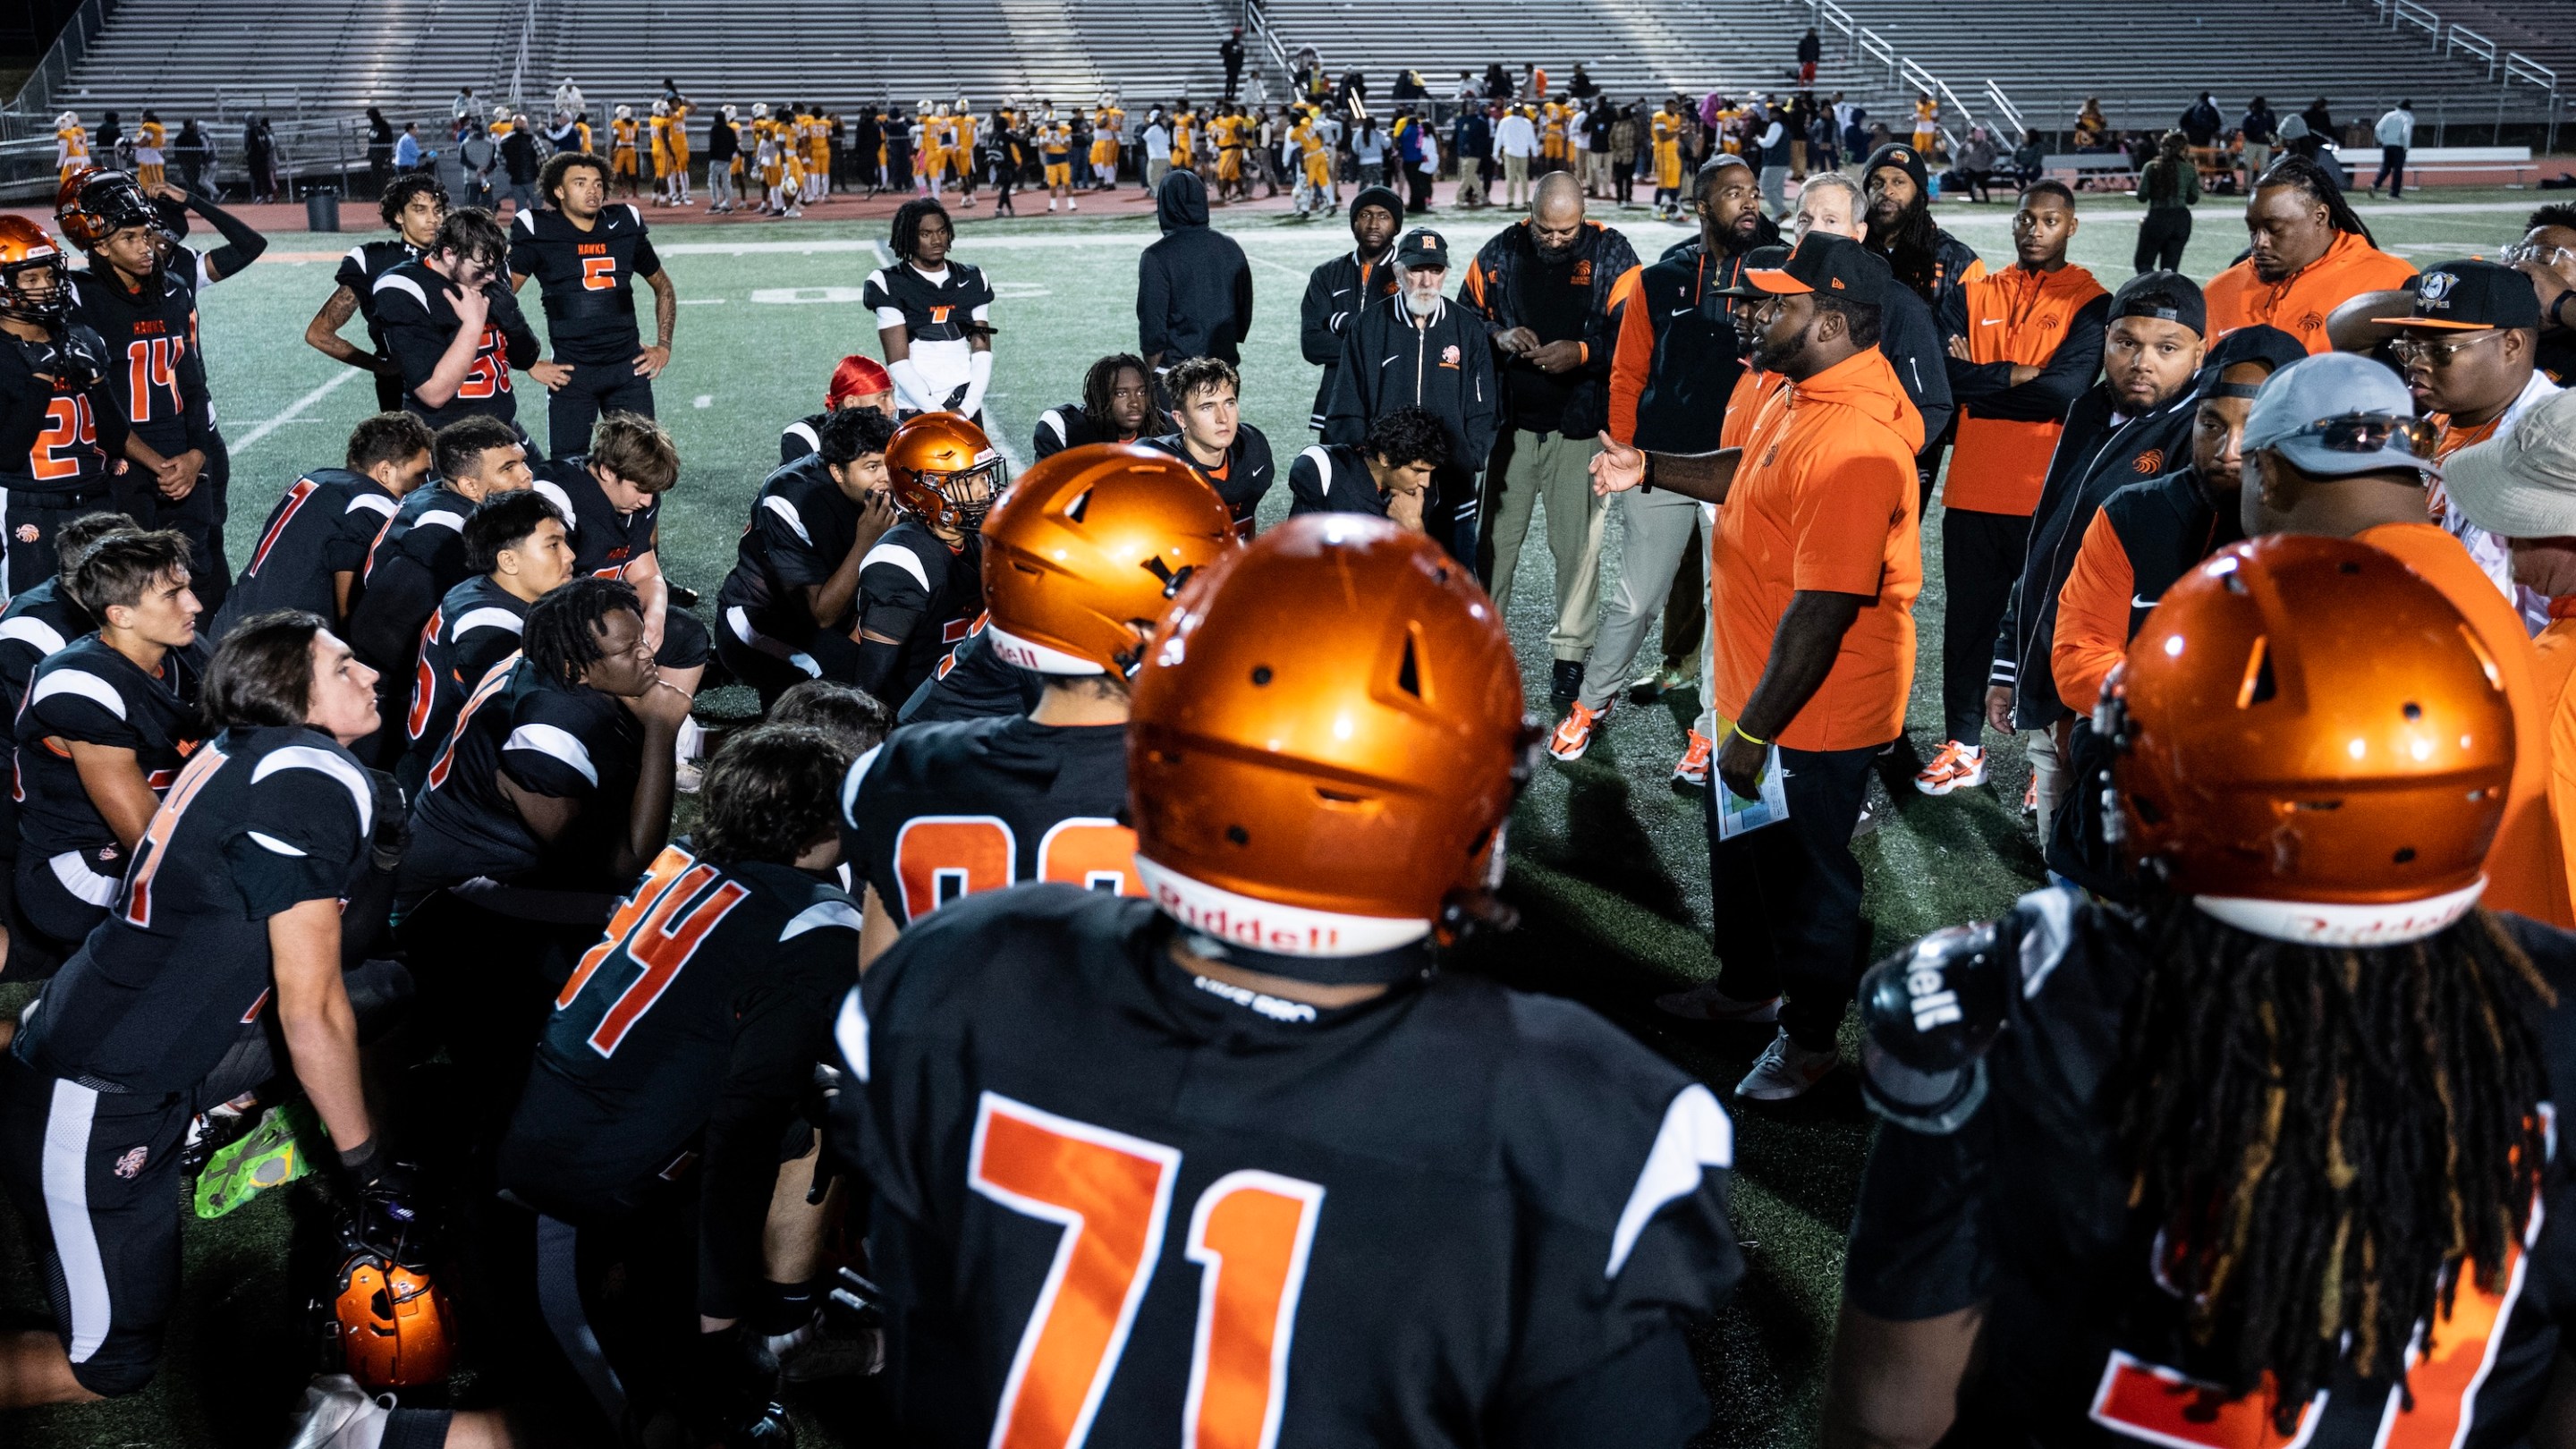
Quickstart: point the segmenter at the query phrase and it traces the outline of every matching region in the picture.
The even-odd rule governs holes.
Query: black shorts
[[[42,1074],[11,1058],[0,1058],[0,1177],[41,1252],[51,1306],[76,1380],[91,1392],[111,1397],[137,1392],[151,1380],[181,1278],[179,1154],[194,1106],[186,1094],[147,1095],[104,1092]]]

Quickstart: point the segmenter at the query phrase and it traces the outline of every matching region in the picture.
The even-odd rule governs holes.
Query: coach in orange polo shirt
[[[1914,456],[1923,443],[1921,419],[1877,345],[1881,295],[1895,283],[1885,263],[1851,240],[1811,231],[1775,270],[1747,269],[1745,282],[1765,295],[1754,306],[1754,367],[1787,378],[1789,386],[1765,396],[1741,447],[1693,457],[1644,453],[1608,442],[1592,470],[1603,492],[1651,484],[1720,504],[1710,562],[1714,709],[1730,723],[1716,753],[1710,832],[1715,916],[1723,924],[1720,1018],[1780,1021],[1781,1031],[1737,1089],[1740,1096],[1774,1101],[1800,1095],[1838,1064],[1837,1031],[1866,961],[1870,932],[1862,913],[1862,870],[1848,845],[1875,755],[1903,729],[1916,647],[1911,607],[1921,585]],[[1776,742],[1789,818],[1719,840],[1718,789],[1752,800]]]
[[[2295,154],[2276,161],[2261,177],[2245,211],[2250,255],[2213,278],[2205,290],[2211,340],[2235,328],[2261,322],[2296,336],[2312,355],[2331,350],[2326,321],[2339,305],[2363,293],[2400,288],[2416,273],[2413,265],[2377,249],[2367,229],[2316,161]]]
[[[2242,503],[2247,536],[2287,531],[2355,538],[2392,554],[2441,590],[2461,611],[2497,668],[2515,718],[2517,749],[2504,815],[2487,856],[2487,886],[2480,903],[2563,927],[2575,924],[2564,858],[2547,799],[2549,708],[2538,692],[2534,647],[2517,613],[2456,538],[2425,519],[2426,487],[2442,475],[2432,456],[2431,427],[2418,421],[2407,385],[2381,365],[2350,353],[2305,357],[2265,381],[2245,424],[2242,445],[2246,461]]]

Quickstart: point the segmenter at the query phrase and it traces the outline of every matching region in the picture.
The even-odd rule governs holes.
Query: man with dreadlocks
[[[1922,148],[1893,143],[1880,147],[1863,167],[1862,182],[1867,207],[1865,245],[1886,260],[1897,282],[1921,299],[1937,319],[1961,306],[1965,286],[1986,276],[1986,268],[1973,249],[1934,223],[1930,210],[1932,193]],[[1917,457],[1918,504],[1927,509],[1943,451],[1953,431],[1947,418],[1936,425],[1928,417],[1924,445]]]
[[[2312,354],[2331,350],[2326,321],[2338,306],[2364,292],[2402,288],[2417,271],[2411,264],[2380,250],[2335,183],[2317,162],[2301,156],[2284,156],[2260,177],[2244,212],[2250,244],[2247,256],[2212,278],[2205,292],[2212,338],[2239,327],[2262,322],[2298,337]]]
[[[1942,931],[1876,968],[1861,988],[1871,1104],[1882,1116],[1850,1242],[1824,1441],[1832,1449],[1957,1444],[2307,1446],[2564,1443],[2533,1433],[2569,1314],[2576,1185],[2553,1167],[2553,1098],[2576,1080],[2576,939],[2478,904],[2516,750],[2512,710],[2446,595],[2387,554],[2355,540],[2285,534],[2229,547],[2173,586],[2133,642],[2104,710],[2118,749],[2115,798],[2144,903],[2132,911],[2055,888],[2026,897],[2001,921]]]
[[[1101,357],[1085,372],[1080,400],[1046,410],[1037,420],[1032,443],[1032,460],[1042,459],[1071,447],[1100,442],[1135,442],[1164,431],[1164,420],[1155,412],[1152,372],[1142,358],[1128,352]]]
[[[976,419],[993,372],[989,311],[995,293],[979,268],[949,259],[956,232],[948,213],[934,199],[916,198],[898,209],[890,225],[890,246],[896,262],[870,273],[863,289],[863,303],[875,311],[879,336],[902,416],[945,410]]]

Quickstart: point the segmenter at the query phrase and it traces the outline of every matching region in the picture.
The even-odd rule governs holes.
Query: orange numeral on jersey
[[[582,257],[583,272],[582,285],[587,290],[610,290],[614,288],[617,262],[613,256]]]
[[[894,865],[906,922],[918,919],[940,906],[968,894],[1005,887],[1015,883],[1016,841],[1008,824],[994,816],[923,816],[907,822],[899,831],[894,851]]]
[[[150,422],[153,412],[153,390],[162,388],[170,394],[170,410],[174,415],[183,409],[175,369],[185,345],[179,338],[162,337],[129,342],[129,390],[131,419],[136,425]]]
[[[38,481],[74,477],[81,472],[79,456],[64,456],[67,449],[76,450],[96,444],[95,422],[86,396],[57,396],[50,400],[47,411],[47,423],[30,452],[30,472]]]
[[[980,1102],[968,1173],[974,1191],[1013,1210],[1060,1226],[1055,1268],[1038,1294],[996,1407],[992,1449],[1068,1449],[1086,1439],[1159,1256],[1181,1155],[1173,1148],[1065,1118],[987,1091]],[[1201,1267],[1201,1300],[1181,1436],[1189,1449],[1268,1449],[1278,1436],[1295,1312],[1324,1188],[1256,1170],[1225,1174],[1201,1194],[1191,1216],[1186,1256]]]
[[[1055,824],[1041,841],[1038,857],[1038,880],[1074,884],[1085,889],[1134,896],[1146,894],[1133,865],[1137,842],[1133,830],[1112,820],[1095,817],[1073,817]]]
[[[181,816],[227,757],[209,743],[201,746],[178,776],[136,847],[128,886],[124,918],[134,926],[149,927],[151,923],[151,887],[167,842]]]
[[[641,969],[604,1013],[587,1041],[602,1058],[610,1057],[637,1021],[653,1006],[715,927],[750,893],[743,885],[727,880],[711,892],[705,889],[719,875],[715,867],[694,863],[658,892],[650,906],[630,930],[592,949],[558,1000],[559,1008],[574,999],[604,956],[603,947],[620,947]]]
[[[506,357],[506,339],[498,328],[487,326],[477,352],[455,394],[458,399],[485,400],[512,389]]]
[[[436,678],[430,651],[443,622],[443,608],[434,608],[424,628],[416,651],[415,674],[406,722],[407,737],[415,742],[421,739],[435,704]]]
[[[426,778],[425,789],[435,789],[442,785],[451,770],[456,749],[474,714],[486,700],[501,691],[519,655],[516,650],[492,667],[463,704]]]

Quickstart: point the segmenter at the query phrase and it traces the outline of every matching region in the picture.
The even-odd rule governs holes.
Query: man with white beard
[[[1400,407],[1419,407],[1441,422],[1449,437],[1449,460],[1435,472],[1424,516],[1424,530],[1472,568],[1477,534],[1478,479],[1498,429],[1498,396],[1488,322],[1445,297],[1442,290],[1451,267],[1450,247],[1440,232],[1418,227],[1400,240],[1394,260],[1400,283],[1395,294],[1372,304],[1345,327],[1336,383],[1322,435],[1326,443],[1358,445],[1379,415]]]

